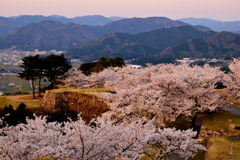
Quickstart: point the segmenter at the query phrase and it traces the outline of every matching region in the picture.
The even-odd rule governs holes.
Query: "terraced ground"
[[[208,141],[208,152],[206,152],[205,159],[208,160],[218,160],[223,159],[227,160],[234,159],[239,159],[240,157],[240,139],[235,135],[240,135],[240,130],[236,129],[233,128],[235,127],[231,127],[232,125],[236,126],[240,126],[240,115],[234,114],[232,114],[226,111],[222,111],[221,113],[210,115],[206,115],[204,118],[202,125],[207,128],[211,130],[219,131],[221,130],[225,132],[226,136],[222,137],[210,138]],[[240,109],[240,105],[238,104],[233,104],[236,108]],[[238,138],[233,138],[232,140],[228,138],[230,136],[236,137]],[[231,151],[231,148],[232,144],[233,146]],[[234,154],[229,154],[229,153],[233,153]]]
[[[44,97],[38,97],[36,93],[36,99],[33,99],[33,98],[32,94],[24,94],[22,95],[4,96],[0,96],[0,107],[4,107],[6,105],[10,104],[14,107],[12,108],[17,108],[20,103],[25,103],[28,108],[35,108],[39,107],[43,98]],[[52,90],[50,91],[57,92],[71,92],[87,94],[91,95],[95,95],[100,97],[104,95],[105,94],[107,94],[107,90],[103,88],[89,89],[67,89],[61,88],[63,89],[58,89]]]
[[[20,92],[30,92],[31,90],[29,86],[29,82],[28,80],[24,80],[16,76],[5,76],[1,78],[0,79],[0,92],[7,93],[11,93],[9,94]],[[51,83],[45,79],[41,80],[41,86],[47,86]],[[38,79],[34,81],[36,89],[37,89],[38,81]]]
[[[228,133],[225,137],[211,138],[207,141],[208,145],[208,150],[206,153],[202,152],[198,153],[194,158],[189,158],[189,160],[200,160],[207,159],[205,160],[230,159],[235,159],[240,158],[240,141],[231,140],[226,137],[233,135],[240,135],[240,130],[235,129],[231,128],[230,124],[234,124],[236,126],[240,126],[240,115],[235,115],[230,113],[226,111],[222,111],[222,112],[210,115],[206,114],[199,114],[197,117],[197,121],[202,121],[202,126],[206,127],[211,130],[221,131],[220,130]],[[4,107],[5,104],[13,104],[14,109],[22,102],[26,104],[28,108],[33,108],[34,110],[38,110],[38,107],[41,103],[43,97],[38,97],[37,99],[33,99],[31,94],[27,94],[28,95],[5,96],[0,97],[0,107]],[[74,92],[102,96],[108,91],[101,87],[100,89],[61,89],[51,90],[54,92]],[[183,125],[190,123],[189,119],[178,119],[177,121],[173,122],[171,127],[175,127],[177,128]],[[236,108],[240,109],[240,104],[233,104]],[[17,82],[17,80],[12,79],[11,83],[12,82]],[[10,83],[5,81],[0,81],[6,83]],[[143,158],[144,160],[148,160],[148,158]],[[233,146],[232,151],[231,148],[232,144]],[[23,80],[22,83],[26,83]],[[229,154],[231,152],[234,154]]]
[[[102,97],[110,92],[110,91],[104,88],[95,88],[79,89],[71,89],[62,88],[53,90],[50,91],[57,92],[69,92],[80,93],[84,94],[95,95],[99,97]]]

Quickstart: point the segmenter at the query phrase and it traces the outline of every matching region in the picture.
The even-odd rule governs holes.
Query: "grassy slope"
[[[32,94],[28,94],[26,95],[7,96],[4,96],[0,97],[0,108],[2,108],[6,105],[11,104],[15,110],[19,105],[21,103],[25,103],[28,108],[33,108],[40,106],[42,99],[42,97],[38,97],[37,99],[33,99],[32,96]]]
[[[17,107],[20,103],[24,103],[26,104],[28,108],[34,108],[32,107],[40,106],[41,102],[43,97],[37,97],[37,99],[33,99],[32,96],[32,94],[25,94],[27,95],[22,95],[8,96],[4,96],[0,97],[0,107],[2,108],[6,105],[10,104],[14,107],[12,108],[17,108]],[[86,94],[93,95],[97,95],[101,96],[101,92],[102,93],[109,91],[103,88],[91,89],[93,88],[87,89],[65,89],[61,88],[63,89],[58,89],[52,90],[50,91],[57,92],[72,92]],[[36,92],[36,96],[38,95]]]
[[[232,141],[225,138],[212,138],[208,141],[210,141],[211,145],[208,149],[208,151],[205,157],[206,157],[207,160],[213,160],[226,159],[230,159],[239,158],[240,156],[240,141]],[[232,151],[233,155],[228,154],[231,152],[231,146],[233,143],[233,147]]]
[[[234,129],[229,127],[231,123],[232,124],[235,124],[235,126],[240,126],[240,115],[234,115],[228,112],[220,112],[222,113],[210,115],[206,115],[205,117],[202,125],[210,130],[217,130],[230,131],[235,132],[239,134],[240,134],[240,131],[238,131]]]
[[[208,160],[227,159],[239,158],[240,156],[240,141],[232,141],[227,139],[223,137],[219,138],[211,138],[209,139],[210,147],[209,147],[205,157]],[[209,115],[205,115],[205,117],[202,125],[206,127],[210,130],[221,130],[229,132],[226,136],[235,135],[240,135],[240,131],[232,128],[231,129],[230,124],[235,124],[235,126],[240,126],[240,115],[234,115],[224,111],[218,114]],[[233,144],[233,155],[229,154],[231,148],[232,142]],[[240,109],[240,105],[235,104],[233,105]]]
[[[58,92],[71,92],[84,94],[97,96],[99,97],[103,97],[105,93],[106,95],[108,91],[109,93],[110,91],[104,88],[95,88],[79,89],[71,89],[61,88],[59,89],[51,90],[49,91]]]
[[[51,91],[56,92],[70,92],[81,93],[96,92],[108,92],[108,90],[104,88],[94,88],[80,89],[71,89],[62,88],[58,89],[51,90]]]

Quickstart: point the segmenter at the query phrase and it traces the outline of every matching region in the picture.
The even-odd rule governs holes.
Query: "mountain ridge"
[[[190,40],[177,46],[171,47],[170,47],[159,53],[159,57],[163,57],[167,55],[171,55],[175,57],[176,58],[180,58],[189,57],[200,58],[204,57],[205,58],[221,58],[230,59],[235,58],[240,56],[240,35],[229,32],[223,31],[211,37],[205,39],[201,39],[195,40],[197,39]]]
[[[17,29],[7,36],[1,39],[0,42],[0,48],[8,48],[12,46],[13,45],[17,46],[19,49],[28,50],[33,50],[37,49],[46,50],[50,50],[54,49],[61,50],[65,50],[74,45],[75,42],[77,44],[86,42],[90,40],[95,39],[97,38],[96,34],[88,27],[81,26],[73,23],[66,24],[62,24],[62,23],[49,20],[46,20],[39,23],[32,23],[26,26]]]
[[[65,50],[74,46],[72,45],[85,43],[92,40],[100,37],[106,34],[115,33],[119,32],[123,33],[127,32],[133,34],[152,30],[162,28],[169,28],[173,26],[181,26],[186,24],[179,21],[174,21],[170,19],[163,17],[152,17],[148,18],[142,18],[126,19],[113,22],[107,24],[103,26],[96,26],[80,25],[70,22],[69,24],[76,26],[72,32],[70,25],[67,31],[68,24],[63,24],[63,23],[50,20],[45,20],[38,23],[32,23],[28,25],[18,28],[5,37],[1,38],[0,43],[0,48],[8,48],[14,45],[23,50],[33,50],[37,49],[42,50],[53,50],[51,49],[60,50]],[[57,31],[65,27],[61,32]],[[200,27],[207,30],[209,28]],[[50,44],[52,44],[52,49],[50,45]]]
[[[126,60],[127,59],[138,58],[144,56],[158,53],[168,47],[176,45],[186,41],[193,38],[199,38],[208,37],[216,34],[216,32],[210,31],[204,32],[200,31],[195,28],[191,26],[187,25],[188,26],[183,26],[159,29],[147,32],[143,32],[136,34],[122,33],[118,33],[108,34],[84,44],[78,45],[73,48],[68,50],[66,54],[67,57],[75,58],[79,58],[85,61],[92,61],[100,58],[104,56],[112,58],[116,57],[120,57]]]

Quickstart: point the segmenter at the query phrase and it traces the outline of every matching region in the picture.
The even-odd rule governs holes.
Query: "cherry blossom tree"
[[[64,85],[59,85],[59,87],[64,88],[88,88],[89,86],[88,81],[87,83],[86,76],[82,73],[83,72],[74,68],[72,68],[68,70],[69,71],[65,73],[63,77],[65,78],[61,81],[63,84]]]
[[[108,104],[112,107],[110,112],[106,113],[104,116],[110,119],[117,118],[118,120],[126,118],[135,118],[135,120],[144,116],[151,117],[157,116],[163,126],[167,120],[175,120],[178,116],[183,116],[192,118],[192,126],[194,127],[196,118],[195,117],[198,112],[212,112],[220,108],[223,103],[223,95],[216,92],[215,88],[215,84],[224,81],[225,74],[218,68],[214,68],[207,65],[202,67],[196,66],[190,66],[186,64],[174,65],[176,64],[166,64],[152,65],[148,64],[148,67],[140,69],[134,69],[129,67],[117,68],[113,69],[113,68],[106,69],[98,73],[93,73],[89,76],[85,76],[79,71],[71,71],[68,73],[69,77],[65,79],[65,87],[81,88],[87,86],[95,88],[104,87],[115,91],[117,94],[105,94],[106,101],[113,102]]]
[[[113,68],[108,68],[98,73],[96,72],[92,72],[91,75],[87,76],[86,79],[88,82],[91,88],[102,88],[104,87],[106,82],[113,81],[114,81],[116,77],[115,72]]]
[[[149,143],[154,145],[158,147],[157,148],[158,151],[154,158],[158,159],[162,159],[163,157],[167,157],[173,155],[171,154],[176,154],[183,158],[194,157],[194,156],[193,152],[206,151],[208,150],[202,145],[198,144],[201,140],[193,138],[195,137],[197,132],[194,132],[190,129],[189,129],[185,131],[177,130],[174,128],[169,128],[159,129],[158,127],[157,132],[157,136],[155,137],[150,137]]]
[[[139,69],[135,69],[130,67],[126,67],[120,68],[115,69],[115,80],[108,81],[105,83],[105,87],[111,89],[115,90],[124,89],[131,89],[137,87],[137,86],[146,84],[151,82],[151,74],[154,74],[156,69],[156,66],[148,65],[150,66],[145,68]]]
[[[59,87],[64,88],[102,88],[104,87],[106,82],[110,81],[114,81],[116,76],[115,75],[115,70],[118,68],[109,68],[105,69],[101,72],[98,73],[96,72],[91,73],[91,75],[87,76],[82,73],[83,72],[72,67],[63,77],[65,78],[61,81],[63,84],[64,85],[59,85]]]
[[[157,158],[159,159],[172,153],[178,154],[182,157],[186,157],[193,156],[192,152],[203,150],[207,150],[204,147],[198,144],[198,140],[192,138],[197,134],[191,130],[183,131],[178,131],[174,129],[156,129],[151,120],[143,119],[129,123],[124,121],[120,124],[112,124],[112,122],[99,118],[93,123],[87,124],[81,118],[77,121],[73,122],[74,121],[67,122],[63,125],[59,123],[53,122],[46,123],[46,117],[39,117],[35,116],[35,120],[31,119],[27,119],[27,124],[20,124],[16,126],[7,126],[0,129],[0,159],[28,159],[42,157],[64,158],[77,159],[110,159],[119,158],[138,159],[145,154],[152,156],[149,152],[151,146],[157,143],[161,144],[162,148],[158,148],[160,154],[157,154]],[[146,148],[150,148],[147,151]]]
[[[229,66],[230,72],[226,77],[226,81],[225,85],[227,86],[226,91],[229,94],[228,99],[230,103],[234,102],[239,103],[240,101],[240,59],[233,59]]]
[[[215,91],[215,83],[223,81],[224,73],[218,68],[213,68],[208,65],[202,67],[196,66],[190,66],[186,64],[177,65],[171,64],[164,65],[164,64],[153,66],[150,65],[143,69],[131,69],[126,67],[117,71],[115,81],[106,82],[107,87],[114,89],[117,93],[114,95],[108,95],[110,96],[105,98],[114,102],[108,104],[112,107],[111,112],[104,114],[108,118],[113,118],[117,115],[117,118],[136,118],[148,115],[156,116],[163,121],[167,119],[173,120],[180,116],[184,116],[193,118],[193,127],[195,123],[195,117],[198,112],[209,112],[216,111],[223,103],[223,96]]]

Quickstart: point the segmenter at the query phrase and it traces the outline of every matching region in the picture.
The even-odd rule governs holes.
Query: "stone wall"
[[[199,134],[199,138],[201,138],[205,140],[207,140],[212,137],[224,137],[228,136],[230,132],[229,133],[227,132],[222,131],[224,130],[217,131],[213,130],[209,130],[207,127],[201,126],[200,132]]]
[[[110,109],[109,107],[100,97],[93,95],[79,93],[69,92],[55,92],[47,90],[44,95],[43,99],[40,106],[43,112],[47,112],[49,114],[60,111],[72,111],[83,114],[81,115],[89,120],[98,116],[102,113]]]

